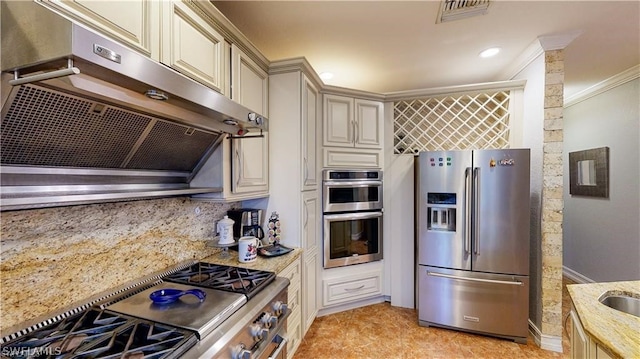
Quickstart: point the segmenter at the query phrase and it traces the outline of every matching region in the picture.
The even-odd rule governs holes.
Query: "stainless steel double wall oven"
[[[323,216],[324,268],[330,268],[374,261],[382,259],[383,198],[382,171],[365,169],[361,170],[344,170],[330,169],[323,171]]]

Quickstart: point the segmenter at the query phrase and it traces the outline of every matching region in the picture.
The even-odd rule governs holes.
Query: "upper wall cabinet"
[[[262,137],[252,137],[260,134],[250,132],[242,139],[234,139],[232,145],[232,191],[236,193],[259,192],[269,192],[269,155],[268,132],[264,133]],[[232,99],[254,111],[268,116],[268,91],[269,87],[268,74],[236,46],[232,45],[231,50],[231,77]]]
[[[61,0],[57,1],[43,0],[37,0],[43,5],[67,16],[74,20],[123,43],[152,58],[159,61],[159,26],[161,2],[149,0],[145,1],[121,1]]]
[[[302,84],[301,113],[302,117],[301,126],[301,142],[302,154],[301,179],[302,190],[315,190],[318,182],[317,151],[317,129],[319,109],[319,98],[318,91],[312,82],[304,75],[302,75]]]
[[[162,1],[162,49],[160,61],[187,76],[221,93],[225,93],[226,53],[225,48],[226,44],[222,35],[184,2],[177,0],[175,1]]]
[[[383,107],[381,102],[359,99],[355,99],[350,97],[327,94],[324,97],[324,111],[323,144],[325,146],[380,149],[382,145],[383,127]]]

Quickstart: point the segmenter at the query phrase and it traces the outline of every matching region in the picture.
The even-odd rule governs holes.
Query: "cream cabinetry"
[[[327,270],[323,279],[323,306],[328,307],[336,305],[374,297],[382,295],[382,271],[374,269],[367,271],[357,272],[357,274],[343,275],[344,268],[332,269],[331,272]]]
[[[301,133],[302,160],[301,173],[302,190],[316,190],[318,183],[317,150],[317,128],[319,112],[318,106],[319,102],[319,93],[316,86],[303,74],[302,77],[302,108],[301,112],[302,116],[301,124],[302,128]]]
[[[232,193],[241,194],[254,192],[263,193],[269,193],[269,143],[268,132],[264,133],[260,138],[259,133],[250,133],[241,139],[233,139],[232,144]],[[231,83],[232,93],[231,98],[237,102],[263,115],[268,116],[268,74],[236,46],[231,45]]]
[[[301,260],[297,259],[287,267],[280,273],[278,275],[289,279],[290,283],[288,290],[288,306],[291,310],[291,314],[287,320],[287,335],[288,339],[287,350],[287,357],[291,358],[300,344],[303,337],[300,300],[301,296]]]
[[[323,136],[322,163],[324,168],[337,167],[373,167],[378,168],[382,167],[383,127],[383,104],[378,101],[368,100],[333,94],[324,94],[323,99]]]
[[[191,182],[191,186],[219,187],[221,192],[194,196],[195,199],[225,202],[246,200],[265,197],[269,195],[269,148],[269,131],[260,136],[259,132],[250,132],[240,139],[232,139],[226,138],[200,170]],[[232,88],[231,95],[232,99],[250,109],[267,116],[269,110],[268,81],[268,74],[258,66],[239,49],[231,45]],[[269,121],[271,126],[275,121]]]
[[[570,359],[612,359],[616,357],[610,354],[608,350],[596,341],[585,332],[581,322],[573,305],[569,314],[571,318],[570,345]]]
[[[160,61],[181,73],[221,93],[225,93],[225,73],[228,72],[225,51],[226,44],[222,35],[214,29],[210,23],[203,18],[184,2],[179,0],[161,1],[162,24],[161,55]],[[126,4],[133,2],[120,2]]]
[[[324,109],[323,146],[329,146],[359,148],[367,148],[382,149],[383,123],[383,106],[380,102],[330,94],[324,94]]]
[[[154,59],[159,61],[160,35],[160,12],[161,2],[150,0],[138,1],[62,0],[57,1],[39,0],[37,2],[80,23],[106,35]]]
[[[267,212],[278,211],[282,225],[282,242],[286,245],[303,248],[302,258],[301,297],[301,324],[302,336],[307,331],[317,314],[318,308],[320,249],[319,223],[320,204],[317,178],[318,174],[315,136],[318,132],[319,98],[315,82],[299,67],[288,68],[280,72],[277,64],[270,70],[272,74],[269,79],[269,107],[271,119],[270,126],[270,162],[275,165],[270,174],[270,195]]]

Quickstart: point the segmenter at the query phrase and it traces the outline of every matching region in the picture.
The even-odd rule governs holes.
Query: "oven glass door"
[[[378,260],[382,258],[382,211],[377,211],[373,212],[365,212],[334,214],[324,215],[324,250],[325,254],[324,259],[324,267],[328,268]]]
[[[324,212],[350,211],[382,209],[382,183],[379,181],[361,181],[359,182],[325,182],[323,186],[324,206]]]

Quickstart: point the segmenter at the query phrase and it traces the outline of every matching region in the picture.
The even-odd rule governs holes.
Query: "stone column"
[[[564,49],[555,50],[545,51],[545,79],[544,112],[543,167],[542,212],[541,230],[542,238],[541,246],[542,256],[542,286],[541,290],[542,300],[542,317],[541,330],[543,334],[562,338],[562,264],[563,176],[563,94],[564,72]]]

